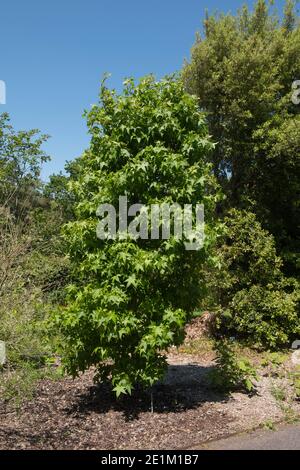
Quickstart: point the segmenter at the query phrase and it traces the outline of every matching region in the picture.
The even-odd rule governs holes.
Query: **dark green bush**
[[[226,297],[231,298],[236,292],[249,287],[255,284],[266,287],[271,284],[276,284],[281,280],[282,276],[281,270],[282,262],[278,255],[277,257],[274,239],[267,231],[263,229],[253,213],[246,211],[239,211],[233,208],[226,216],[224,221],[225,225],[223,237],[221,241],[219,251],[222,265],[225,271],[225,276],[220,281],[222,289],[222,298],[226,302]]]
[[[282,260],[277,256],[273,237],[261,227],[254,214],[244,211],[231,210],[225,220],[225,230],[223,238],[219,245],[220,269],[214,280],[216,284],[216,294],[220,309],[219,326],[222,331],[246,339],[255,344],[272,348],[288,345],[300,332],[300,316],[299,312],[300,290],[296,280],[285,278],[281,270]]]
[[[249,338],[254,344],[266,346],[272,348],[289,345],[293,338],[300,335],[300,325],[298,308],[300,297],[300,292],[295,290],[290,293],[279,287],[275,288],[268,288],[254,285],[249,288],[238,291],[233,298],[224,314],[226,321],[227,328],[235,334],[240,336]]]

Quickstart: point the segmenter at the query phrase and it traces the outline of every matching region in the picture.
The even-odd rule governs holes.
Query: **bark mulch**
[[[228,397],[213,394],[206,389],[205,383],[201,383],[208,368],[196,364],[192,365],[172,365],[165,383],[155,387],[153,393],[153,412],[151,412],[151,393],[136,392],[130,397],[117,401],[108,386],[93,384],[93,370],[74,380],[67,378],[57,381],[44,380],[39,383],[33,399],[24,403],[17,411],[8,404],[2,403],[0,407],[0,449],[161,449],[182,449],[204,440],[225,436],[228,432],[228,425],[233,419],[222,410],[222,403],[227,401]],[[220,404],[219,408],[213,409],[211,403]]]

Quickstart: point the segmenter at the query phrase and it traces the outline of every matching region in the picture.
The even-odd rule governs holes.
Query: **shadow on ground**
[[[126,396],[116,399],[114,394],[110,385],[106,384],[97,384],[92,386],[85,392],[79,395],[71,407],[65,410],[69,414],[74,414],[106,413],[111,410],[122,412],[126,420],[131,420],[138,419],[140,413],[147,412],[151,413],[152,405],[154,413],[169,413],[180,412],[198,407],[205,402],[223,402],[229,399],[229,394],[214,391],[209,384],[208,373],[214,368],[191,364],[173,365],[169,366],[166,376],[163,382],[157,384],[150,390],[145,391],[138,388],[132,392],[132,396]]]

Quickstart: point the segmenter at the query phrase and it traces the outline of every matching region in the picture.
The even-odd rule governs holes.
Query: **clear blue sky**
[[[55,0],[11,0],[1,3],[0,11],[1,25],[0,31],[1,45],[0,79],[7,83],[7,104],[0,106],[0,112],[6,111],[10,113],[13,125],[18,129],[40,128],[43,132],[52,135],[45,148],[52,158],[43,171],[44,180],[49,174],[62,170],[66,161],[78,156],[87,145],[89,140],[82,112],[97,101],[100,79],[105,71],[113,74],[108,83],[119,90],[124,77],[132,76],[137,78],[152,72],[158,77],[180,69],[185,58],[189,58],[189,52],[194,40],[196,31],[201,29],[205,9],[235,12],[244,0],[217,1],[213,0]],[[278,0],[274,3],[280,8],[285,2]],[[253,5],[254,1],[248,1],[248,5]]]

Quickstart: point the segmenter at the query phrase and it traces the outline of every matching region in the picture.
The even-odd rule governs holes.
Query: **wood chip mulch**
[[[187,368],[190,380],[175,387],[171,384],[158,385],[153,391],[153,414],[151,410],[151,395],[144,392],[136,392],[133,396],[117,401],[107,386],[93,385],[93,372],[89,371],[74,381],[68,378],[57,381],[44,380],[40,382],[33,399],[24,403],[18,411],[4,403],[0,404],[0,449],[152,449],[182,449],[200,441],[211,439],[217,436],[226,436],[228,424],[232,419],[220,410],[211,408],[211,402],[221,403],[228,398],[216,395],[207,399],[205,387],[200,387],[198,365],[182,366]],[[178,371],[178,375],[182,377],[182,371]]]

